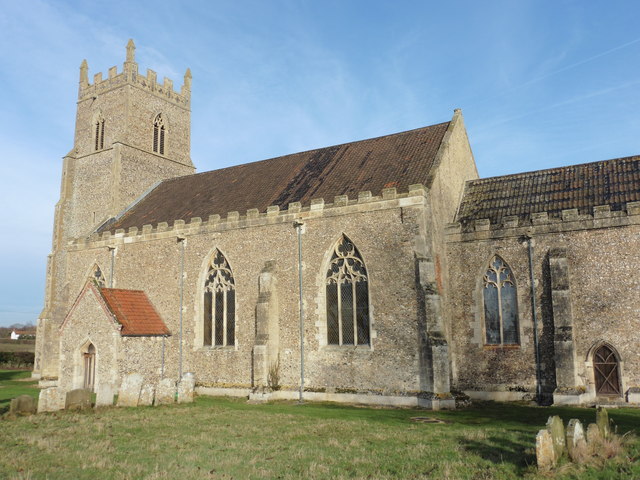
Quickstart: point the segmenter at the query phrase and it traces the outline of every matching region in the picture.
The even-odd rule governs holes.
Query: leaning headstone
[[[120,407],[138,407],[143,380],[143,376],[135,372],[124,377],[119,392],[117,405]]]
[[[21,395],[17,397],[12,399],[10,403],[10,407],[9,412],[10,415],[30,415],[36,413],[37,408],[36,401],[34,398],[28,395]]]
[[[172,379],[168,378],[164,378],[159,382],[156,390],[155,401],[155,405],[171,404],[175,402],[176,390],[176,381]]]
[[[100,384],[97,389],[96,402],[95,407],[109,406],[113,406],[114,400],[114,394],[115,394],[113,386],[110,384]]]
[[[38,413],[47,412],[52,412],[62,410],[65,406],[65,395],[56,387],[51,387],[40,390],[37,411]]]
[[[195,378],[193,373],[185,373],[182,378],[178,385],[178,403],[189,403],[193,402],[194,396],[195,382]]]
[[[76,389],[70,391],[66,393],[65,402],[65,409],[70,410],[82,410],[86,409],[91,408],[91,391],[83,389]]]
[[[554,467],[556,463],[556,457],[552,435],[547,429],[541,429],[536,436],[536,457],[538,469],[541,471],[547,471]]]
[[[143,385],[141,389],[139,402],[138,405],[141,406],[149,406],[153,404],[155,389],[155,385]]]
[[[553,445],[555,453],[555,458],[557,459],[561,458],[564,453],[565,449],[565,432],[564,425],[561,418],[558,416],[553,416],[548,418],[547,425],[547,429],[551,435],[553,441]]]
[[[601,434],[604,439],[608,438],[610,434],[610,422],[607,410],[603,407],[598,407],[596,410],[596,424],[598,425]]]
[[[602,437],[599,427],[594,423],[588,424],[586,435],[588,445],[597,445],[601,443]]]
[[[567,425],[566,434],[566,440],[568,455],[573,460],[576,458],[577,454],[585,444],[585,440],[584,429],[580,421],[576,419],[571,419]]]

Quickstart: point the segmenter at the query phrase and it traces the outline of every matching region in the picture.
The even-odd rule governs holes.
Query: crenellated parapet
[[[69,244],[71,249],[91,248],[173,237],[184,237],[215,232],[220,232],[258,226],[283,224],[299,220],[305,221],[328,216],[351,215],[361,212],[424,205],[429,190],[421,184],[410,185],[407,192],[398,193],[395,188],[385,188],[380,195],[375,196],[369,191],[359,193],[357,198],[351,199],[345,195],[336,196],[331,203],[322,198],[314,199],[304,206],[299,202],[291,202],[285,210],[276,205],[268,207],[264,213],[256,209],[249,209],[243,215],[236,211],[228,212],[223,216],[217,214],[211,215],[206,219],[195,217],[186,221],[181,219],[175,220],[171,226],[166,221],[154,225],[149,224],[138,227],[131,227],[127,230],[121,229],[93,234],[87,238],[79,238]]]
[[[132,40],[128,41],[126,59],[123,65],[123,69],[119,72],[117,66],[111,67],[108,71],[107,77],[103,78],[103,72],[96,73],[93,77],[93,84],[89,80],[87,60],[83,60],[80,69],[79,91],[78,100],[92,99],[112,89],[128,84],[143,89],[183,107],[190,107],[192,73],[187,69],[179,92],[174,91],[172,80],[165,77],[162,83],[158,82],[156,72],[148,68],[145,76],[138,73],[138,65],[135,61],[135,46]]]
[[[449,223],[446,227],[446,235],[449,242],[467,241],[518,236],[523,235],[556,233],[604,228],[612,228],[630,225],[640,225],[640,202],[627,202],[621,210],[612,210],[609,205],[595,206],[590,213],[581,213],[576,209],[567,209],[560,212],[538,212],[523,216],[516,215],[503,217],[499,223],[491,223],[489,219],[477,219],[463,224],[459,222]]]

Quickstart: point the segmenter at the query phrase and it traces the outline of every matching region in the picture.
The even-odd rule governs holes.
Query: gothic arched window
[[[334,249],[326,276],[327,344],[332,345],[368,345],[370,341],[370,330],[368,280],[367,272],[363,261],[357,249],[347,237],[343,236]]]
[[[104,275],[101,269],[98,265],[94,265],[93,273],[92,274],[93,280],[96,286],[101,287],[105,287],[106,285],[106,280]]]
[[[165,144],[165,126],[164,121],[161,114],[159,114],[154,118],[153,131],[153,152],[158,153],[164,156]]]
[[[105,122],[103,116],[99,116],[94,123],[94,141],[95,151],[102,150],[104,147],[104,136]]]
[[[483,277],[483,289],[485,332],[486,345],[519,344],[518,321],[517,290],[511,270],[501,257],[496,254],[492,259],[486,272]]]
[[[206,276],[204,290],[204,301],[203,346],[235,346],[235,284],[232,271],[225,257],[220,251],[216,250],[209,264],[209,268]]]

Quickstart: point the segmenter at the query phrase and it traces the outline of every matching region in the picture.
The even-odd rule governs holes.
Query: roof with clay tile
[[[473,180],[467,182],[456,220],[464,225],[478,219],[489,219],[492,224],[501,223],[503,217],[514,216],[529,219],[532,213],[548,212],[550,218],[560,218],[563,209],[577,209],[580,214],[592,214],[594,206],[609,205],[612,211],[622,210],[628,202],[640,202],[640,156],[628,157],[497,177]]]
[[[144,291],[106,288],[100,288],[100,291],[109,309],[114,315],[116,319],[122,326],[120,333],[124,336],[151,336],[170,335],[170,332],[152,304]]]
[[[252,208],[264,212],[269,206],[278,205],[281,209],[293,202],[309,203],[311,199],[323,198],[330,203],[336,195],[356,196],[361,190],[379,194],[384,188],[393,187],[406,191],[411,184],[429,184],[439,149],[450,122],[446,122],[414,130],[288,155],[275,158],[163,181],[116,221],[103,226],[99,231],[125,229],[163,222],[171,224],[175,221],[199,217],[205,222],[212,213],[224,216],[231,211],[244,212]]]

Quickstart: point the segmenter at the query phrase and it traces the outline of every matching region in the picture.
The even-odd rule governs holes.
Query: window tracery
[[[106,280],[104,275],[101,269],[98,265],[95,265],[94,268],[92,276],[93,281],[94,281],[96,286],[101,287],[101,288],[106,286]]]
[[[165,126],[162,114],[158,114],[154,119],[153,132],[153,152],[164,156],[165,144]]]
[[[508,345],[519,344],[518,319],[517,290],[511,269],[500,256],[495,255],[492,259],[486,272],[483,277],[483,289],[485,332],[485,340],[487,345],[498,345],[503,344]]]
[[[209,265],[204,288],[204,301],[203,346],[235,346],[235,284],[233,274],[228,262],[220,251],[216,250]]]
[[[370,341],[370,331],[368,278],[365,265],[357,249],[347,237],[343,236],[334,249],[326,276],[327,344],[332,345],[368,345]]]

